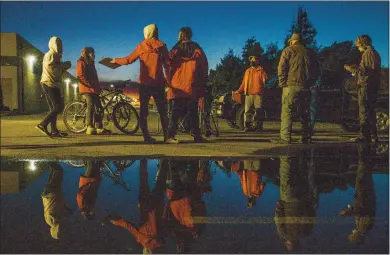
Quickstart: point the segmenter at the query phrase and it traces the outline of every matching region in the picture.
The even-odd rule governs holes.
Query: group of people
[[[160,117],[165,143],[176,144],[180,141],[175,138],[180,117],[188,115],[195,142],[205,142],[200,130],[199,123],[198,106],[201,99],[208,98],[206,94],[208,81],[208,60],[203,50],[196,42],[192,41],[192,31],[190,27],[184,27],[180,29],[177,42],[169,52],[166,44],[159,39],[158,28],[154,23],[144,27],[144,39],[129,56],[112,59],[111,64],[126,65],[140,61],[139,89],[140,101],[140,125],[145,143],[155,143],[156,139],[149,134],[147,121],[149,100],[153,96]],[[278,68],[278,86],[283,88],[281,118],[280,139],[271,139],[273,143],[291,144],[292,122],[292,112],[297,109],[302,122],[301,143],[311,143],[314,128],[315,112],[310,107],[310,101],[316,97],[316,82],[320,73],[320,65],[315,52],[305,47],[304,42],[300,34],[294,33],[289,40],[289,46],[282,51]],[[357,88],[358,93],[360,124],[360,136],[353,140],[357,142],[377,141],[375,106],[380,80],[381,60],[379,55],[372,46],[372,39],[367,35],[361,35],[355,41],[355,46],[363,53],[360,65],[346,66],[344,67],[358,78]],[[56,126],[57,115],[63,111],[63,105],[59,87],[61,83],[61,76],[64,71],[70,68],[70,62],[61,62],[62,52],[62,43],[60,38],[52,37],[49,42],[50,51],[46,53],[43,62],[43,69],[41,84],[49,103],[50,112],[37,127],[41,132],[50,137],[60,137],[68,135],[58,130]],[[79,90],[87,102],[86,134],[110,134],[109,130],[104,129],[102,123],[102,107],[98,96],[101,90],[94,62],[95,58],[94,49],[89,46],[82,50],[81,56],[77,63],[76,73],[79,81]],[[251,108],[255,107],[256,130],[263,130],[263,96],[267,75],[260,63],[261,52],[254,51],[249,57],[250,66],[245,72],[243,80],[238,90],[233,93],[245,94],[245,132],[250,129],[249,117]],[[51,126],[51,132],[47,131],[49,122]],[[171,110],[167,111],[167,99]]]
[[[210,194],[213,190],[211,184],[213,177],[208,160],[196,159],[160,159],[153,189],[149,185],[148,161],[141,158],[139,166],[139,185],[138,202],[139,224],[134,224],[118,214],[111,212],[103,217],[99,216],[99,223],[104,225],[111,224],[126,229],[142,247],[144,253],[164,253],[167,238],[172,235],[176,243],[177,253],[188,252],[192,243],[197,240],[204,230],[205,224],[209,223],[206,213],[206,204],[203,199],[204,194]],[[299,247],[300,240],[310,235],[316,222],[319,201],[320,185],[316,181],[316,165],[311,149],[302,151],[297,157],[286,156],[280,157],[279,173],[280,191],[280,198],[276,203],[274,219],[278,235],[282,239],[287,250],[296,251]],[[369,167],[372,150],[368,144],[358,144],[358,168],[356,176],[354,204],[340,210],[340,217],[354,216],[355,222],[355,227],[348,236],[348,240],[352,243],[362,244],[375,222],[376,208],[375,190],[372,176],[369,171]],[[50,173],[42,195],[45,221],[50,227],[50,233],[53,239],[63,239],[62,232],[65,217],[74,212],[66,204],[62,188],[63,174],[63,169],[59,163],[49,162]],[[232,173],[236,173],[241,183],[243,193],[247,199],[247,208],[249,209],[256,205],[256,201],[264,194],[266,183],[263,179],[265,163],[262,159],[249,159],[238,161],[216,161],[218,166]],[[94,220],[96,216],[95,207],[102,178],[101,173],[102,161],[88,160],[85,171],[80,177],[76,199],[79,212],[87,220]]]

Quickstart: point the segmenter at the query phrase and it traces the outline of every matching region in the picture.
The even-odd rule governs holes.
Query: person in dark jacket
[[[301,138],[302,143],[311,143],[311,134],[309,125],[310,117],[309,111],[310,107],[310,92],[309,88],[314,84],[317,78],[319,70],[319,64],[315,55],[314,52],[304,47],[300,34],[294,33],[289,40],[289,46],[283,50],[281,56],[278,68],[279,87],[283,87],[282,98],[281,122],[280,139],[272,140],[275,143],[291,143],[292,122],[293,124],[292,115],[293,110],[296,106],[298,110],[303,128]]]
[[[359,118],[360,120],[360,136],[354,139],[355,142],[367,142],[370,140],[374,142],[378,141],[377,134],[375,106],[376,108],[378,89],[380,84],[381,66],[381,59],[379,53],[372,47],[372,39],[367,35],[360,35],[355,41],[355,45],[363,55],[359,66],[351,65],[353,66],[345,65],[345,69],[358,77],[357,87],[358,91]]]
[[[150,136],[147,123],[148,110],[150,98],[153,97],[156,103],[157,110],[160,116],[160,119],[164,135],[164,141],[166,141],[168,137],[167,132],[168,124],[165,95],[165,89],[166,81],[169,80],[168,73],[169,68],[168,63],[168,50],[166,44],[159,40],[158,29],[155,24],[150,24],[144,28],[144,36],[145,40],[138,44],[136,48],[129,56],[121,58],[115,58],[110,62],[122,65],[126,65],[134,63],[138,58],[140,61],[140,70],[139,83],[141,84],[139,88],[140,100],[140,127],[143,133],[145,143],[155,143],[156,139]],[[165,72],[165,78],[164,76],[163,68]]]
[[[203,97],[205,92],[204,86],[207,84],[208,78],[208,62],[205,54],[202,48],[196,43],[192,41],[192,31],[190,27],[184,27],[180,29],[178,42],[171,50],[169,54],[170,76],[169,85],[167,97],[171,104],[171,110],[169,128],[169,138],[166,143],[176,144],[180,142],[175,137],[178,125],[178,119],[188,113],[194,137],[194,142],[198,143],[205,142],[205,140],[201,135],[199,124],[198,105],[199,99]]]
[[[108,134],[111,132],[108,130],[103,128],[103,124],[102,121],[104,112],[100,100],[99,95],[101,91],[97,73],[94,62],[95,58],[95,50],[91,47],[86,47],[82,49],[81,56],[77,62],[76,73],[77,77],[79,81],[79,91],[87,102],[86,117],[86,123],[87,127],[86,134],[89,135],[104,134]]]

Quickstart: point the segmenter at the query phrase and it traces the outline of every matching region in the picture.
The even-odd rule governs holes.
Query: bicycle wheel
[[[86,166],[84,162],[82,161],[67,161],[64,163],[66,163],[72,166],[73,167],[78,168],[82,168]]]
[[[113,109],[113,115],[112,113],[114,125],[122,132],[126,134],[134,134],[138,131],[139,127],[139,116],[136,110],[131,104],[124,102],[120,102],[115,105]]]
[[[86,123],[86,103],[82,101],[76,101],[69,103],[65,108],[63,114],[63,121],[66,127],[70,132],[77,133],[82,133],[86,131],[87,127],[85,121]]]

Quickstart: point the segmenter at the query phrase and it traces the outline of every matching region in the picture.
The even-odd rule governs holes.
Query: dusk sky
[[[72,64],[71,74],[75,74],[76,62],[83,47],[90,46],[95,48],[97,61],[103,56],[112,57],[123,57],[128,55],[143,38],[143,27],[154,22],[158,26],[160,39],[166,43],[170,50],[176,42],[180,26],[190,26],[193,30],[193,40],[201,45],[209,60],[210,68],[214,68],[231,47],[237,55],[241,53],[245,40],[254,35],[263,47],[271,42],[278,42],[279,47],[283,47],[284,38],[296,16],[298,7],[302,4],[308,12],[311,23],[317,30],[318,34],[316,38],[319,45],[327,46],[336,41],[354,40],[359,34],[368,34],[372,37],[374,46],[382,57],[382,65],[389,66],[389,2],[229,2],[90,2],[1,2],[1,32],[16,32],[44,53],[48,51],[48,41],[51,36],[59,36],[63,41],[64,49],[63,60],[70,60]],[[128,79],[138,80],[139,62],[133,64],[113,70],[96,63],[100,80]]]

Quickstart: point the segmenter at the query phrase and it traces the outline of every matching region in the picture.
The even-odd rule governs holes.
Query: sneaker
[[[291,144],[291,140],[285,140],[278,138],[280,139],[271,139],[271,143],[278,144]]]
[[[49,137],[52,138],[51,134],[49,133],[46,127],[40,124],[39,123],[36,127],[40,132]]]
[[[56,137],[66,137],[69,135],[66,133],[58,130],[56,131],[51,133],[51,136]]]
[[[178,144],[181,142],[177,139],[172,137],[173,138],[167,138],[169,139],[165,140],[165,143],[170,144]]]
[[[205,143],[209,141],[207,140],[201,136],[197,137],[194,137],[194,143]]]
[[[358,143],[365,143],[369,142],[369,139],[361,136],[359,136],[359,137],[351,139],[351,141]]]
[[[97,133],[96,129],[92,127],[87,127],[86,134],[89,135],[96,135]]]
[[[156,143],[156,139],[151,137],[146,138],[144,139],[144,143],[152,144]]]
[[[354,208],[350,205],[348,205],[346,209],[341,210],[339,213],[341,216],[353,216],[354,214]]]
[[[108,135],[113,133],[109,130],[103,128],[99,129],[101,128],[97,128],[96,131],[97,135]]]

